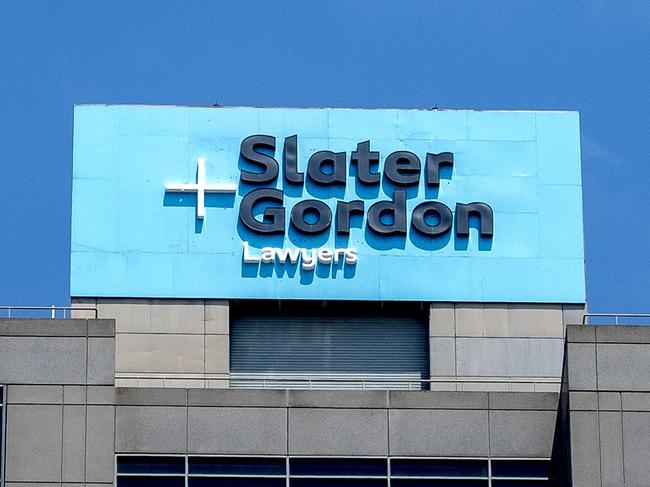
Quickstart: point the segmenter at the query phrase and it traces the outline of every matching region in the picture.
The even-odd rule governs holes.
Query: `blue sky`
[[[1,0],[0,11],[0,304],[63,305],[69,301],[69,260],[72,139],[72,108],[74,103],[134,103],[210,105],[217,100],[224,105],[367,107],[505,109],[573,109],[581,113],[588,302],[592,311],[650,312],[650,271],[648,214],[650,173],[650,3],[639,1],[458,1],[345,1],[115,2]]]

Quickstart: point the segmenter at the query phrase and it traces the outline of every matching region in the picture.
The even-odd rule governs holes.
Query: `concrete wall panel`
[[[650,391],[650,346],[643,344],[623,344],[597,343],[598,385],[599,390],[646,391]]]
[[[513,304],[508,306],[509,329],[511,337],[547,337],[562,338],[564,334],[563,318],[561,305],[539,305],[531,304],[515,305]]]
[[[444,338],[432,337],[429,339],[430,367],[430,375],[433,377],[439,376],[446,377],[452,377],[456,375],[456,338]]]
[[[32,385],[9,385],[6,390],[6,398],[5,400],[7,404],[61,404],[63,399],[63,387],[56,385],[48,385],[44,386]]]
[[[520,338],[516,339],[484,338],[457,338],[456,343],[456,352],[458,364],[458,375],[463,376],[498,377],[561,377],[564,344],[562,339],[538,339]]]
[[[54,483],[28,482],[27,483],[19,482],[21,483],[10,482],[6,482],[4,487],[59,487],[66,484]],[[77,487],[81,487],[82,484],[76,484]]]
[[[429,320],[429,336],[438,336],[455,337],[454,303],[430,303]]]
[[[240,454],[263,455],[281,455],[287,453],[287,427],[286,410],[282,408],[233,408],[225,407],[219,408],[197,407],[190,407],[188,415],[188,452],[195,453]]]
[[[115,370],[115,338],[88,338],[88,372],[87,383],[92,384],[113,385],[115,380],[114,372]]]
[[[86,481],[91,482],[112,482],[114,469],[115,435],[115,407],[111,405],[109,406],[89,405],[87,409],[86,460]]]
[[[215,373],[228,374],[230,369],[230,348],[229,335],[205,335],[205,373]]]
[[[289,410],[289,454],[314,455],[386,455],[388,451],[388,424],[387,411],[383,409],[307,409],[295,408]]]
[[[646,412],[623,412],[623,440],[624,462],[624,469],[625,483],[626,487],[644,487],[648,485],[650,467],[648,459],[648,452],[650,452],[650,413]]]
[[[568,379],[569,385],[571,390],[596,390],[597,386],[596,377],[596,349],[594,344],[584,343],[567,343]]]
[[[288,403],[289,407],[307,408],[344,408],[349,409],[356,408],[365,409],[388,408],[388,403],[389,391],[357,391],[335,390],[289,390],[288,393]]]
[[[225,300],[206,300],[205,305],[205,332],[208,334],[229,334],[229,302]]]
[[[463,337],[474,336],[478,337],[483,336],[484,320],[484,305],[479,303],[468,303],[464,304],[457,304],[455,307],[455,312],[456,336]]]
[[[187,409],[182,407],[117,406],[115,415],[116,419],[115,430],[115,452],[166,453],[185,453],[187,438],[186,432],[187,418]]]
[[[614,487],[624,485],[624,470],[622,422],[622,417],[620,412],[606,412],[600,411],[599,416],[600,446],[602,482],[603,487]]]
[[[64,404],[74,404],[81,405],[86,403],[86,386],[81,386],[72,385],[68,386],[63,386],[63,400]]]
[[[483,336],[488,337],[504,337],[511,336],[510,327],[508,306],[504,304],[494,304],[486,303],[483,312]]]
[[[577,304],[563,304],[562,307],[563,318],[564,326],[573,325],[578,325],[582,324],[583,317],[586,312],[586,308],[585,305]]]
[[[63,407],[63,427],[62,478],[64,482],[84,482],[86,438],[86,408],[82,405],[67,405]],[[109,437],[112,437],[112,430]]]
[[[570,414],[570,443],[572,463],[572,473],[573,487],[597,487],[601,485],[600,456],[598,412],[590,412],[572,411]]]
[[[97,299],[98,317],[114,319],[116,324],[116,333],[149,333],[151,329],[150,307],[149,300],[143,299]],[[72,301],[76,304],[76,299]]]
[[[205,332],[204,325],[204,300],[152,299],[150,306],[150,333],[202,334]]]
[[[488,456],[488,415],[487,410],[405,410],[395,409],[390,411],[390,455],[445,456]]]
[[[2,375],[1,379],[6,383],[41,384],[84,384],[86,379],[86,339],[82,337],[36,337],[0,336],[0,369]]]
[[[63,415],[62,405],[8,405],[7,410],[7,416],[5,474],[6,481],[47,482],[61,482],[61,464],[62,452]]]
[[[490,437],[490,454],[495,457],[515,457],[550,458],[552,453],[557,411],[518,411],[511,410],[507,411],[489,411]]]
[[[195,373],[204,373],[204,339],[202,335],[156,334],[128,334],[124,335],[118,334],[116,338],[116,372],[131,372],[150,373],[154,372]]]

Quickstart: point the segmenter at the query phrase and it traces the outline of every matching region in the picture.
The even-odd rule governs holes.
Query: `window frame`
[[[0,399],[0,446],[0,487],[4,487],[5,483],[6,470],[5,459],[5,449],[6,427],[6,409],[7,398],[6,396],[7,388],[4,384],[0,384],[0,392],[1,390]]]
[[[156,454],[116,453],[114,457],[115,462],[114,479],[114,485],[118,485],[118,477],[165,477],[184,478],[185,487],[188,487],[191,478],[216,478],[220,477],[237,478],[285,478],[285,485],[289,487],[291,478],[299,479],[316,478],[327,479],[346,478],[376,480],[385,478],[387,487],[391,485],[391,480],[416,480],[450,479],[484,481],[486,486],[491,486],[493,481],[528,481],[539,482],[539,486],[553,485],[548,482],[557,482],[557,479],[551,476],[545,477],[496,477],[492,475],[492,461],[538,461],[549,462],[551,469],[553,464],[553,458],[511,457],[504,458],[496,457],[455,457],[437,456],[433,457],[401,456],[373,456],[363,455],[355,456],[347,455],[343,456],[323,455],[314,456],[308,455],[292,455],[198,454]],[[363,475],[346,476],[338,475],[291,475],[290,466],[290,460],[295,458],[325,459],[329,458],[342,459],[348,458],[353,459],[381,459],[385,461],[387,466],[387,476]],[[285,460],[285,475],[219,474],[189,474],[189,457],[216,458],[280,458]],[[414,460],[476,460],[486,462],[487,468],[487,476],[477,477],[425,476],[393,476],[391,470],[392,461],[397,459]],[[150,474],[145,473],[135,474],[117,474],[118,457],[185,457],[185,474]]]

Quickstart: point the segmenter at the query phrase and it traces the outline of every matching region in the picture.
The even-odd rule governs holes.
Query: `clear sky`
[[[223,105],[429,108],[510,109],[550,109],[577,110],[581,114],[587,281],[589,309],[601,312],[650,312],[650,225],[644,220],[650,211],[650,2],[629,0],[541,1],[504,0],[296,1],[52,1],[0,0],[0,304],[63,305],[69,302],[69,266],[73,103],[121,103],[210,105],[216,101]]]

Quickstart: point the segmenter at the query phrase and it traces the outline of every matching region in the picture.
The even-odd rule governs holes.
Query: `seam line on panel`
[[[598,468],[599,466],[598,485],[601,486],[602,484],[602,463],[601,440],[600,407],[599,402],[599,397],[598,392],[599,388],[598,365],[598,352],[597,354],[598,346],[597,348],[598,342],[596,337],[594,343],[595,371],[595,376],[596,380],[595,389],[597,403],[596,416],[596,420],[598,431]]]
[[[625,453],[624,440],[625,438],[623,428],[623,418],[622,397],[622,393],[617,393],[619,396],[620,405],[619,408],[620,419],[621,433],[621,453],[622,459],[621,466],[623,485],[625,485],[626,480],[625,475],[626,471],[625,466]],[[602,471],[601,474],[602,476]]]
[[[185,394],[186,422],[186,440],[185,449],[186,459],[189,451],[189,389],[185,389]],[[186,471],[186,479],[187,477],[187,469]]]
[[[207,356],[206,329],[206,314],[207,300],[202,300],[203,308],[203,378],[202,383],[204,390],[207,386],[206,374],[207,366],[206,368]],[[189,409],[188,414],[189,416]]]
[[[452,305],[452,311],[454,335],[454,361],[455,379],[455,384],[454,388],[457,392],[460,386],[463,391],[461,384],[457,381],[458,375],[458,363],[457,344],[458,346],[457,338],[458,334],[457,334],[456,311],[457,306],[454,302]]]
[[[88,429],[88,384],[84,388],[85,395],[84,414],[85,412],[84,425],[84,445],[83,468],[83,476],[82,476],[84,484],[86,483],[86,479],[87,461]]]
[[[60,435],[61,441],[60,468],[60,478],[59,485],[62,485],[63,480],[64,452],[64,448],[65,444],[64,440],[65,422],[64,410],[63,389],[63,385],[61,388],[62,395],[61,400],[61,437]],[[87,343],[87,337],[86,340]]]

